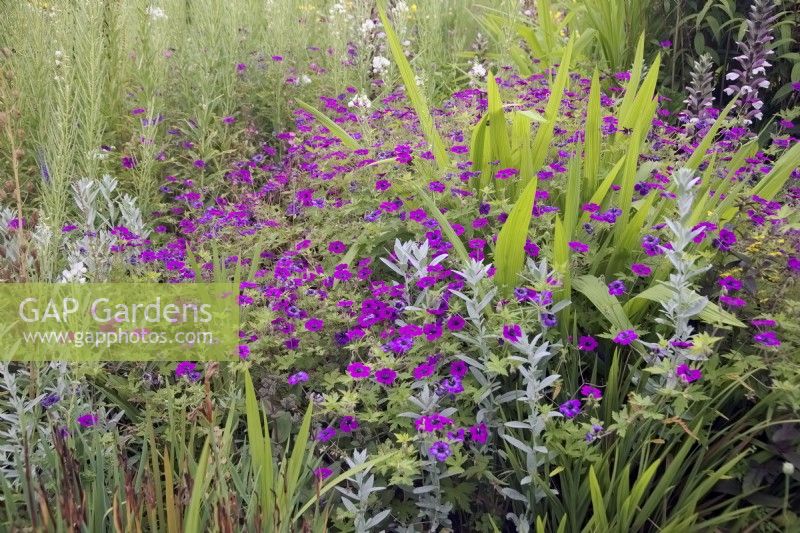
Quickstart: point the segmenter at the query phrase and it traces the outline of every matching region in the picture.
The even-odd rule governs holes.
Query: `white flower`
[[[300,83],[304,85],[310,84],[312,82],[311,78],[307,75],[306,76],[305,74],[300,77]]]
[[[487,75],[487,71],[483,65],[476,61],[469,72],[469,75],[474,78],[483,78]]]
[[[795,469],[793,463],[788,462],[784,462],[782,466],[782,470],[783,474],[789,476],[793,474]]]
[[[372,69],[375,74],[382,76],[386,74],[391,63],[388,59],[382,56],[375,56],[372,60]]]
[[[368,109],[371,107],[371,102],[368,97],[364,94],[357,93],[348,103],[348,107],[355,107],[359,108]]]
[[[146,14],[150,16],[151,20],[163,20],[167,19],[167,15],[162,8],[155,6],[149,6],[145,11]]]
[[[83,263],[79,261],[71,265],[69,269],[65,269],[62,273],[59,281],[66,283],[85,283],[86,279],[83,275],[87,273],[87,270]]]
[[[360,32],[361,30],[362,35],[366,36],[372,33],[372,32],[376,27],[374,20],[370,19],[366,19],[361,25]]]

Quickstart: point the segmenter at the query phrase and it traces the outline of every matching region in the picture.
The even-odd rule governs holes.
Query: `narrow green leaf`
[[[444,170],[450,166],[449,158],[443,141],[436,128],[427,103],[417,85],[415,75],[405,55],[402,45],[387,16],[383,5],[379,5],[378,13],[384,28],[391,52],[400,74],[408,97],[414,108],[426,137],[431,145],[436,162],[440,170]]]
[[[494,253],[494,265],[496,269],[495,282],[507,292],[513,289],[517,281],[517,277],[524,265],[524,247],[527,237],[538,180],[534,177],[525,188],[512,209],[506,221],[498,234],[497,243]]]
[[[585,142],[584,146],[585,160],[584,168],[585,184],[585,190],[591,192],[595,191],[597,181],[599,172],[600,154],[601,132],[601,107],[599,74],[596,68],[593,74],[591,87],[590,91],[584,135]]]
[[[592,520],[596,531],[606,532],[610,530],[601,488],[598,481],[593,465],[591,465],[589,471],[589,485],[593,511]]]
[[[310,113],[326,128],[335,136],[340,139],[345,146],[353,150],[357,150],[360,146],[359,143],[342,128],[322,112],[311,105],[300,100],[297,100],[298,105]]]

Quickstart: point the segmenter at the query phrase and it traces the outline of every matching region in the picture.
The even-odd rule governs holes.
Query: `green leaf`
[[[585,189],[594,192],[599,172],[601,133],[601,116],[600,87],[599,74],[596,68],[593,74],[591,87],[590,91],[586,122],[584,132],[584,140],[585,163],[584,167],[585,183]]]
[[[300,100],[296,102],[304,109],[309,112],[326,128],[334,135],[341,140],[345,146],[353,150],[357,150],[360,146],[357,141],[342,128],[322,112],[311,105]]]
[[[732,314],[724,310],[714,303],[709,301],[705,308],[698,316],[700,319],[709,324],[723,324],[738,327],[748,327],[744,323],[739,320]],[[624,309],[628,311],[632,309],[632,302],[637,299],[643,299],[659,303],[667,301],[671,297],[673,293],[670,288],[662,284],[658,284],[645,290],[631,298],[626,304]]]
[[[606,532],[610,530],[601,488],[598,481],[593,465],[590,465],[589,472],[589,485],[593,511],[592,522],[596,531]]]
[[[187,506],[184,519],[184,529],[185,533],[193,533],[203,530],[202,524],[204,515],[201,510],[205,499],[205,491],[209,480],[206,477],[210,451],[210,435],[205,441],[194,476],[192,490],[188,506]]]
[[[771,171],[763,178],[759,182],[752,190],[752,194],[760,196],[768,200],[770,200],[782,190],[792,171],[800,167],[800,143],[795,143],[792,147],[781,156],[774,164]]]
[[[385,31],[391,52],[403,82],[408,97],[417,115],[423,130],[431,146],[438,167],[441,171],[451,166],[444,143],[435,126],[434,121],[426,101],[419,89],[416,82],[416,78],[398,37],[386,15],[384,5],[380,4],[378,8],[378,13]]]
[[[632,325],[619,301],[614,297],[609,295],[607,286],[596,276],[584,275],[573,280],[573,286],[576,290],[585,295],[596,308],[610,323],[616,330],[621,330],[634,329]]]
[[[497,244],[494,252],[495,282],[508,293],[516,284],[518,275],[524,265],[524,247],[528,232],[535,195],[538,183],[538,178],[534,177],[525,188],[512,209],[506,221],[498,234]]]

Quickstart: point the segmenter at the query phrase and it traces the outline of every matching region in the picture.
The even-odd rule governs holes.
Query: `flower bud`
[[[789,462],[784,462],[782,466],[782,473],[788,476],[792,475],[794,472],[795,468],[793,464]]]

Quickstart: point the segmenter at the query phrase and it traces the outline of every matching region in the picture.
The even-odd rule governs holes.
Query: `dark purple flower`
[[[593,398],[598,400],[602,398],[602,391],[594,386],[586,384],[580,388],[580,393],[584,396]]]
[[[765,346],[780,346],[781,343],[774,331],[768,330],[770,331],[764,331],[756,334],[753,338],[756,342]]]
[[[336,434],[336,429],[330,426],[317,431],[316,440],[320,442],[326,442],[332,439]]]
[[[680,378],[687,383],[691,383],[698,380],[702,377],[702,372],[698,369],[691,369],[687,364],[683,363],[677,367],[676,371],[676,375]]]
[[[347,366],[347,371],[350,376],[355,379],[361,379],[369,377],[371,375],[371,371],[370,367],[360,362],[352,362]]]
[[[640,263],[634,263],[629,266],[633,274],[640,277],[644,277],[648,276],[652,273],[652,269],[648,265]]]
[[[502,334],[504,339],[512,343],[517,342],[522,336],[522,330],[519,324],[504,324]]]
[[[447,327],[450,331],[460,331],[466,325],[466,321],[459,315],[457,314],[450,317],[446,323]]]
[[[622,345],[629,345],[639,337],[634,330],[630,329],[628,330],[623,330],[617,333],[617,334],[612,340],[616,343]]]
[[[468,370],[468,366],[464,361],[459,359],[451,362],[449,369],[450,374],[454,377],[461,379],[465,376]]]
[[[324,467],[320,467],[314,470],[314,474],[317,479],[321,481],[326,479],[332,475],[332,470],[328,468]]]
[[[579,414],[581,410],[581,401],[577,399],[571,399],[566,401],[559,406],[559,411],[567,418],[573,418]]]
[[[586,253],[589,249],[588,245],[579,241],[569,241],[568,245],[574,252],[579,253]]]
[[[303,371],[300,371],[296,373],[291,375],[287,379],[287,383],[293,386],[303,382],[306,382],[310,379],[307,373]]]
[[[332,241],[328,246],[328,252],[335,254],[341,254],[347,252],[347,246],[343,242],[339,241]]]
[[[77,418],[77,423],[83,427],[87,428],[93,426],[97,423],[98,419],[96,415],[92,413],[85,413]]]
[[[611,296],[621,296],[626,292],[626,288],[624,282],[620,280],[616,280],[611,282],[608,286],[608,294]]]
[[[427,363],[422,363],[414,368],[412,371],[412,375],[415,380],[421,380],[430,376],[434,373],[436,369],[435,365],[430,364],[426,362]]]
[[[475,442],[479,444],[484,444],[487,442],[489,434],[488,428],[485,423],[481,422],[480,424],[472,426],[469,431],[470,438]]]
[[[725,276],[720,278],[718,282],[720,286],[724,289],[728,291],[739,291],[742,287],[742,282],[738,279],[732,276]]]
[[[596,349],[599,343],[591,336],[581,336],[577,346],[579,350],[584,351],[592,351]]]
[[[312,332],[316,332],[321,330],[324,326],[324,321],[318,318],[311,318],[305,322],[305,327],[308,331]]]
[[[339,423],[339,430],[344,433],[349,433],[356,430],[360,427],[358,422],[356,418],[352,416],[343,416]]]
[[[451,454],[450,446],[447,442],[441,441],[436,441],[430,446],[429,451],[430,455],[435,459],[440,462],[445,461]]]
[[[397,377],[397,372],[389,368],[383,368],[375,371],[375,378],[377,382],[383,385],[388,386],[393,384]]]

